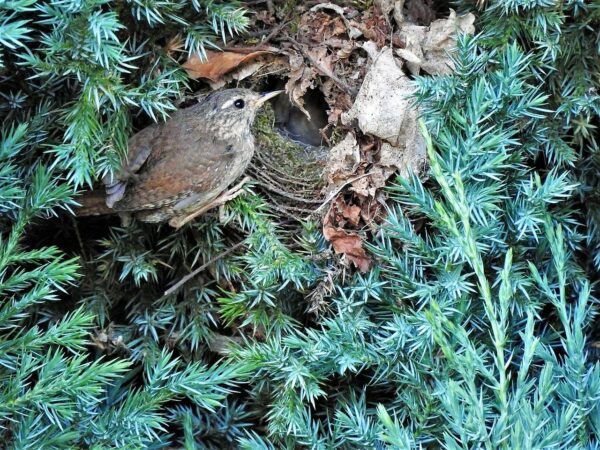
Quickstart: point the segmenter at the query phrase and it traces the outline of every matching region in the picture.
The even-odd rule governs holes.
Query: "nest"
[[[327,160],[328,148],[321,146],[314,146],[295,141],[277,130],[275,124],[275,115],[271,105],[266,105],[260,112],[253,126],[253,131],[256,141],[256,151],[249,172],[256,181],[261,191],[269,200],[273,208],[283,214],[299,221],[311,217],[326,199],[323,193],[325,182],[323,174]]]
[[[191,78],[208,80],[214,90],[233,82],[285,90],[291,105],[309,117],[315,117],[310,107],[319,106],[308,99],[310,91],[318,90],[324,101],[325,122],[319,129],[328,136],[332,148],[314,147],[297,143],[277,133],[274,124],[279,111],[265,110],[257,119],[254,132],[258,149],[250,171],[274,209],[289,219],[317,218],[323,229],[323,235],[337,253],[345,255],[364,274],[372,263],[362,243],[386,216],[386,194],[384,188],[395,175],[424,174],[426,166],[426,146],[418,124],[420,113],[413,101],[416,89],[413,78],[417,76],[450,74],[453,70],[452,54],[456,47],[456,31],[474,34],[474,15],[459,16],[451,9],[446,18],[434,20],[437,12],[417,1],[377,2],[359,7],[320,2],[309,9],[299,5],[292,20],[285,21],[286,13],[275,18],[270,10],[256,16],[257,24],[264,22],[265,38],[229,47],[223,52],[209,52],[207,61],[191,58],[183,66]],[[302,115],[288,120],[292,128],[301,126]],[[280,84],[270,87],[269,78],[278,80]]]

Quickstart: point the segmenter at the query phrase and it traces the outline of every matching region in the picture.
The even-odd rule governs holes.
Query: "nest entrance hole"
[[[301,110],[292,104],[286,94],[279,95],[270,101],[258,114],[254,127],[257,149],[250,170],[251,175],[258,181],[262,191],[269,199],[273,207],[289,216],[297,218],[310,216],[322,204],[324,181],[323,174],[330,148],[325,146],[321,130],[327,126],[327,104],[321,90],[311,88],[303,98],[305,107],[311,116],[310,121]],[[285,81],[275,77],[269,77],[260,87],[261,92],[285,89]]]

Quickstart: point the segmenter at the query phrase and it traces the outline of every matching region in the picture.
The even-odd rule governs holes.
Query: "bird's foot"
[[[223,205],[243,193],[243,187],[250,179],[250,177],[245,177],[241,182],[222,194],[211,202],[190,214],[186,216],[173,217],[168,224],[177,229],[199,216],[212,209]]]

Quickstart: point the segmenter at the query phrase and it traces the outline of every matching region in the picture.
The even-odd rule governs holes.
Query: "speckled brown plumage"
[[[254,140],[250,128],[259,105],[280,92],[274,92],[262,95],[246,89],[230,89],[211,94],[201,102],[191,107],[174,112],[166,122],[153,125],[142,130],[130,139],[128,157],[121,169],[114,177],[107,177],[103,180],[106,187],[106,206],[115,212],[132,214],[140,220],[150,222],[175,221],[203,208],[219,197],[235,179],[241,175],[248,165],[254,152]],[[108,212],[85,210],[85,206],[77,215],[88,215]]]

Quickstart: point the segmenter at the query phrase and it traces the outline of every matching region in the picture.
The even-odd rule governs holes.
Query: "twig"
[[[258,180],[257,184],[272,192],[290,200],[302,203],[317,204],[321,203],[321,199],[310,199],[306,198],[298,197],[281,189],[278,188],[274,185],[266,181]]]
[[[364,177],[372,175],[371,171],[370,173],[363,174],[352,178],[348,180],[332,193],[323,203],[320,207],[315,210],[313,214],[317,213],[322,209],[336,196],[348,185]]]
[[[291,192],[302,197],[311,196],[309,197],[315,198],[321,190],[322,186],[316,181],[311,189],[304,188],[293,183],[294,182],[289,182],[283,185],[276,180],[263,174],[258,174],[255,178],[266,182],[271,183],[275,186],[285,190],[287,192]]]
[[[256,152],[256,159],[265,165],[270,170],[273,175],[277,174],[281,175],[277,178],[287,183],[294,182],[292,183],[302,185],[309,188],[314,185],[305,182],[306,178],[302,178],[296,177],[281,170],[276,167],[275,162],[271,159],[269,162],[266,155],[261,154],[261,152]]]
[[[258,180],[270,183],[280,189],[286,189],[289,193],[292,189],[295,194],[304,195],[310,195],[314,197],[314,194],[319,190],[314,187],[310,189],[305,189],[296,185],[293,181],[281,179],[281,178],[276,176],[272,177],[265,175],[265,170],[259,171],[254,165],[249,172]]]
[[[79,229],[78,224],[74,216],[70,215],[69,216],[71,219],[72,223],[80,249],[83,258],[86,262],[88,261],[87,252],[86,252],[84,243]]]
[[[266,38],[262,40],[261,44],[264,45],[268,43],[269,42],[281,32],[290,22],[291,21],[284,21],[275,27],[272,31]]]
[[[174,293],[182,286],[191,279],[193,278],[205,269],[210,265],[228,255],[246,243],[246,241],[244,240],[234,245],[227,250],[219,254],[212,258],[207,262],[184,277],[164,292],[163,297],[170,295]]]
[[[270,208],[271,208],[276,211],[285,215],[289,217],[287,218],[298,223],[302,223],[302,219],[291,212],[287,206],[282,206],[270,197],[269,198],[270,202],[271,200]]]
[[[355,98],[357,91],[342,80],[338,77],[330,70],[326,68],[313,57],[310,53],[306,51],[304,47],[294,39],[291,37],[287,38],[294,44],[295,44],[300,51],[310,62],[314,66],[325,76],[329,77],[333,81],[343,90]]]
[[[240,36],[241,37],[235,41],[246,40],[249,38],[259,38],[266,35],[256,47],[237,47],[234,45],[230,45],[223,47],[223,50],[228,50],[237,51],[241,53],[250,53],[254,51],[270,51],[274,53],[278,53],[277,49],[273,47],[268,47],[265,45],[275,38],[291,21],[284,21],[271,30],[269,29],[260,30],[246,33]]]
[[[239,46],[231,45],[221,48],[222,51],[233,51],[237,53],[245,54],[249,54],[257,52],[261,52],[277,54],[280,51],[276,48],[271,46],[266,46],[261,43],[261,44],[254,46]]]
[[[313,210],[294,206],[285,205],[281,203],[277,202],[273,195],[268,195],[269,200],[273,203],[269,206],[278,211],[291,216],[291,218],[300,223],[303,221],[301,218],[296,216],[291,213],[293,211],[305,214],[309,216],[313,214]]]
[[[262,180],[265,179],[269,182],[278,187],[282,189],[285,185],[281,183],[281,180],[277,180],[265,175],[266,169],[264,166],[262,169],[254,165],[250,165],[248,172],[256,179]]]

